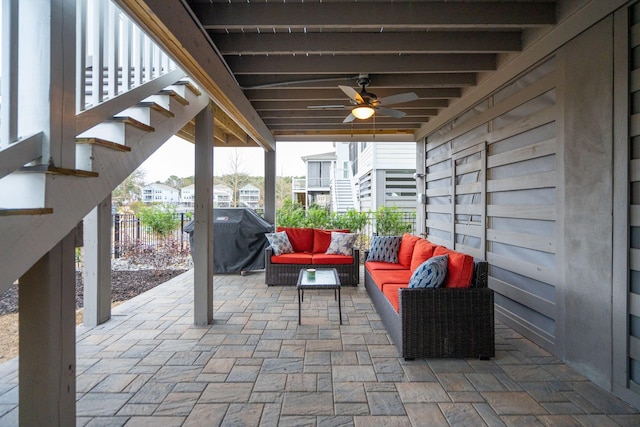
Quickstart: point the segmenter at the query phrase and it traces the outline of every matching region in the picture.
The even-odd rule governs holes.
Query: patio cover
[[[214,229],[213,233],[214,243],[214,273],[229,273],[265,269],[264,252],[269,243],[263,234],[273,231],[274,227],[251,209],[245,208],[214,208]],[[191,221],[184,227],[184,231],[189,233],[190,246],[193,254],[193,244],[195,223]]]

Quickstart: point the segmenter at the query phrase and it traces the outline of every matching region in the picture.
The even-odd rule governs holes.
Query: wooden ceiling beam
[[[309,106],[324,105],[327,103],[321,103],[306,101],[256,101],[251,103],[257,111],[261,112],[269,110],[307,110]],[[391,108],[403,109],[414,108],[446,108],[449,104],[448,100],[444,99],[426,99],[388,106]],[[344,99],[344,102],[338,102],[330,105],[336,105],[343,104],[347,110],[352,107],[349,103],[349,99]],[[334,110],[340,110],[340,108],[331,108]]]
[[[452,88],[456,89],[473,86],[478,82],[475,73],[434,73],[407,75],[395,74],[370,74],[372,91],[379,88],[393,88],[400,89],[404,88],[413,90],[417,88]],[[299,88],[312,89],[335,88],[338,84],[353,85],[359,75],[346,73],[342,76],[318,74],[304,77],[294,76],[264,75],[258,74],[237,76],[238,83],[246,90],[262,88]]]
[[[428,32],[419,32],[333,33],[326,32],[309,33],[216,33],[210,32],[210,36],[221,53],[225,55],[270,54],[331,54],[335,53],[346,54],[419,54],[448,52],[453,53],[489,53],[522,51],[522,37],[520,32],[510,31],[501,32],[491,31],[436,31]]]
[[[496,70],[496,56],[492,54],[427,54],[421,55],[409,54],[407,55],[355,55],[343,56],[309,55],[283,56],[279,55],[271,56],[225,56],[225,60],[236,75],[247,74],[293,74],[297,75],[306,74],[352,74],[356,75],[364,70],[368,73],[420,73],[477,72]]]
[[[372,2],[364,5],[357,2],[294,2],[278,3],[274,2],[228,3],[194,3],[190,6],[202,23],[205,29],[222,29],[281,28],[315,28],[326,27],[350,30],[361,28],[422,28],[426,29],[441,28],[484,28],[488,26],[504,28],[518,28],[556,24],[556,12],[555,3],[543,2],[497,2],[418,2],[406,3]]]
[[[285,110],[275,110],[263,111],[261,115],[263,120],[277,118],[293,119],[312,118],[334,118],[339,117],[344,118],[350,112],[347,110],[337,110],[315,109],[307,109],[303,110],[295,110],[291,111]],[[401,109],[408,115],[404,117],[432,117],[437,115],[439,111],[438,109]]]
[[[333,89],[282,89],[278,88],[272,89],[263,89],[245,90],[244,93],[250,101],[258,101],[281,100],[293,101],[298,100],[329,100],[344,101],[346,95],[337,86]],[[457,88],[420,88],[411,90],[416,93],[420,99],[442,99],[459,98],[461,95],[461,90]],[[369,88],[369,91],[373,92],[380,98],[401,93],[396,89],[383,88],[379,89]],[[347,85],[358,89],[352,85]]]

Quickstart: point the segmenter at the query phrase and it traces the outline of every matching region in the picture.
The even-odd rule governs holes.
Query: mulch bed
[[[137,295],[155,287],[182,273],[187,270],[173,269],[165,270],[149,270],[117,271],[113,270],[111,278],[112,284],[112,302],[121,301],[125,301]],[[4,293],[0,295],[0,315],[18,312],[18,289],[15,284]],[[76,272],[76,309],[83,308],[83,290],[82,275],[80,272]]]

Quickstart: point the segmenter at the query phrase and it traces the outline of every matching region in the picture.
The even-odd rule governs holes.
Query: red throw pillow
[[[402,237],[402,238],[398,254],[398,260],[400,265],[410,269],[412,256],[414,249],[415,245],[420,238],[412,235],[406,232]]]
[[[420,238],[415,244],[410,264],[410,271],[412,272],[425,261],[433,256],[434,249],[436,248],[436,245],[432,243],[425,239]]]
[[[331,232],[334,231],[338,232],[349,233],[349,230],[329,230],[313,229],[313,253],[326,253],[327,249],[328,249],[331,242]]]
[[[277,232],[285,231],[293,248],[294,252],[303,252],[311,253],[313,248],[314,236],[312,228],[277,227]]]
[[[437,246],[434,252],[433,256],[448,255],[448,259],[447,276],[445,282],[445,288],[466,288],[470,287],[473,273],[474,265],[473,257],[447,248],[443,246]]]

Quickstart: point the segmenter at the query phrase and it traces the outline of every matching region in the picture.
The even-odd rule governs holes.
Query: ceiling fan
[[[404,117],[406,113],[399,110],[384,107],[383,105],[393,105],[412,101],[418,99],[418,96],[413,92],[398,94],[385,97],[379,98],[374,94],[366,91],[366,87],[370,84],[370,77],[366,74],[362,74],[356,80],[358,85],[362,87],[360,93],[349,86],[340,85],[338,86],[350,99],[352,105],[335,105],[307,106],[311,109],[336,109],[338,108],[351,109],[351,113],[343,120],[343,124],[351,122],[357,118],[363,120],[370,118],[376,111],[383,115],[398,118]]]

